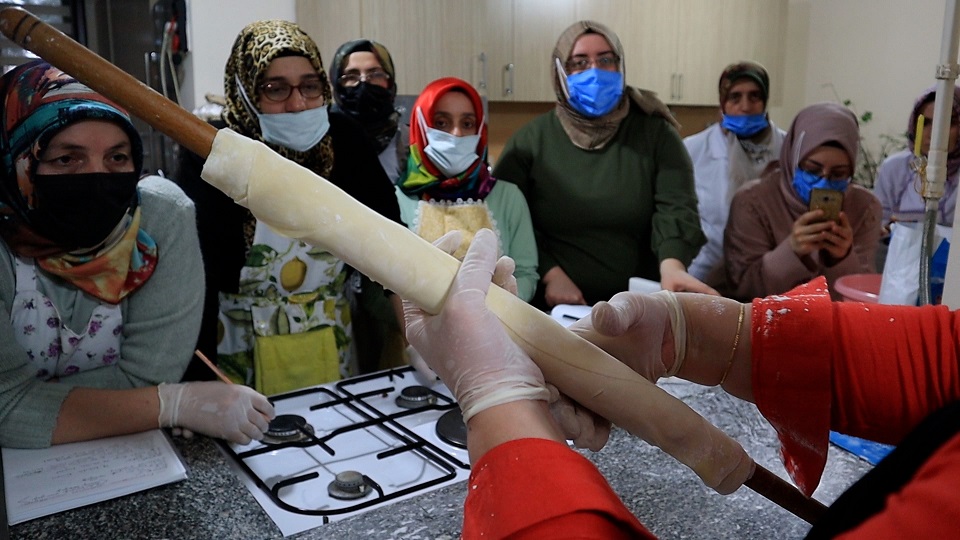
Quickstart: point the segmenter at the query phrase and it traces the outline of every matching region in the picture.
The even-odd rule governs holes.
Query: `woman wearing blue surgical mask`
[[[453,229],[462,230],[462,243],[454,256],[462,257],[476,232],[483,227],[497,232],[502,254],[514,259],[519,298],[529,301],[533,296],[538,279],[536,246],[529,211],[523,195],[514,184],[499,181],[490,175],[486,162],[487,150],[487,125],[480,96],[470,84],[460,79],[447,77],[432,82],[425,87],[413,106],[410,130],[410,150],[406,170],[397,182],[397,195],[403,221],[423,238],[433,241]]]
[[[625,85],[623,49],[616,35],[607,26],[591,21],[580,21],[562,32],[551,58],[552,78],[558,101],[555,110],[539,117],[519,130],[510,139],[494,169],[495,176],[516,183],[528,199],[538,246],[540,282],[534,304],[546,308],[559,304],[591,304],[627,289],[629,278],[640,277],[657,281],[667,290],[717,293],[685,271],[705,240],[699,224],[691,163],[677,131],[678,125],[666,107],[652,93]]]
[[[730,296],[745,299],[783,293],[818,276],[825,276],[835,299],[841,298],[832,288],[838,278],[850,274],[875,273],[875,255],[881,229],[881,208],[879,200],[867,189],[851,183],[859,148],[859,130],[855,115],[846,107],[833,103],[821,103],[804,108],[798,113],[785,138],[778,162],[773,162],[759,179],[747,183],[733,198],[724,238],[724,255]],[[837,221],[826,220],[822,209],[810,210],[810,202],[815,189],[842,193],[842,206]]]
[[[707,242],[688,268],[691,274],[714,287],[722,290],[725,273],[723,265],[723,235],[729,213],[730,202],[736,190],[748,181],[759,177],[769,162],[778,158],[785,132],[773,124],[766,111],[769,94],[769,77],[764,67],[754,62],[745,61],[727,65],[720,77],[718,87],[721,120],[697,134],[685,138],[684,143],[693,162],[700,220]]]
[[[283,237],[256,220],[253,215],[199,178],[202,160],[189,154],[177,177],[197,204],[198,224],[207,280],[204,319],[198,346],[237,382],[249,384],[268,395],[357,374],[361,369],[353,353],[353,329],[347,289],[355,285],[351,269],[325,250]],[[358,124],[342,113],[330,112],[331,88],[316,45],[296,24],[279,20],[254,22],[239,32],[227,62],[224,77],[226,104],[219,127],[226,126],[240,134],[262,141],[279,154],[323,176],[372,209],[399,222],[399,212],[394,195],[374,150]],[[383,297],[381,287],[362,277],[363,286]]]

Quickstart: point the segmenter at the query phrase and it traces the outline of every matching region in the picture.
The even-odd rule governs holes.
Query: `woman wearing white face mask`
[[[221,368],[239,382],[248,383],[268,395],[356,374],[360,370],[353,355],[353,333],[347,291],[351,269],[328,252],[278,235],[259,223],[248,211],[199,179],[202,160],[189,155],[179,175],[185,191],[196,203],[207,281],[205,314],[198,347],[210,356],[216,354]],[[283,156],[323,176],[372,209],[399,223],[397,203],[375,153],[357,123],[343,114],[328,111],[332,91],[316,45],[296,24],[278,20],[254,22],[239,33],[227,63],[224,78],[227,104],[222,114],[222,124],[245,136],[262,141]],[[383,297],[382,288],[363,278],[364,286]]]
[[[462,230],[462,244],[453,255],[462,258],[474,235],[481,228],[491,229],[498,234],[502,254],[514,258],[519,297],[529,302],[535,292],[538,276],[536,272],[537,254],[530,214],[525,200],[517,187],[509,182],[499,182],[489,174],[486,162],[487,146],[487,130],[480,96],[470,84],[460,79],[449,77],[430,82],[424,89],[413,106],[410,133],[410,152],[406,170],[397,183],[397,195],[403,221],[423,238],[432,241],[453,229]]]

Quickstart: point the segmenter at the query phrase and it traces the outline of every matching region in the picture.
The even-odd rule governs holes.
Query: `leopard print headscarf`
[[[252,23],[241,30],[234,43],[225,68],[224,83],[226,98],[226,106],[221,117],[231,129],[250,138],[263,141],[262,133],[257,117],[248,109],[238,87],[238,81],[255,107],[260,98],[260,87],[270,62],[276,58],[287,56],[303,56],[309,60],[324,83],[324,107],[329,106],[331,99],[331,90],[317,45],[299,26],[291,22],[280,20],[266,20]],[[321,176],[329,178],[334,162],[332,136],[329,132],[318,144],[303,152],[267,143],[277,153],[311,170]]]

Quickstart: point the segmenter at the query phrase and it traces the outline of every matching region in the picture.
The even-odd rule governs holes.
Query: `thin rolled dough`
[[[218,132],[201,177],[247,208],[258,218],[282,234],[328,250],[373,279],[432,313],[439,311],[460,263],[404,227],[375,213],[320,176],[280,156],[261,143],[247,139],[225,128]],[[750,475],[754,464],[742,447],[685,405],[587,341],[566,330],[552,318],[500,288],[492,287],[488,296],[488,307],[498,316],[514,340],[532,357],[549,381],[572,398],[649,443],[655,445],[692,469],[706,485],[724,494],[736,490]]]

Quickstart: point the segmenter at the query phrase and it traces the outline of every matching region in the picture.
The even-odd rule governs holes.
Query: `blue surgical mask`
[[[423,151],[431,161],[447,178],[451,178],[465,171],[480,158],[476,152],[480,140],[479,127],[476,135],[458,136],[427,126],[421,108],[416,109],[417,119],[427,139],[427,144]]]
[[[323,106],[292,113],[257,114],[263,138],[267,142],[282,146],[300,152],[308,150],[317,144],[326,134],[330,127],[327,107]]]
[[[769,126],[769,122],[765,113],[750,115],[729,115],[723,114],[722,119],[721,126],[739,137],[749,137],[755,135]]]
[[[833,181],[817,176],[798,167],[794,170],[793,185],[796,192],[805,204],[809,205],[811,194],[813,189],[826,189],[845,192],[849,184],[849,179],[845,180]]]
[[[605,115],[615,108],[623,95],[624,85],[623,73],[616,71],[609,71],[592,68],[585,71],[571,75],[566,76],[569,103],[575,110],[588,117],[597,117]]]

